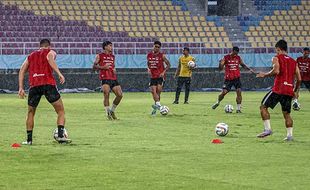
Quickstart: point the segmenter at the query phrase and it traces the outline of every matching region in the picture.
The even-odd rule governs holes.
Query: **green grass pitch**
[[[85,94],[62,94],[66,112],[66,126],[73,141],[72,145],[59,145],[53,141],[52,133],[55,128],[56,115],[43,96],[37,111],[34,133],[34,145],[14,149],[10,147],[11,143],[25,141],[25,130],[26,100],[17,99],[17,95],[0,95],[0,189],[18,190],[55,189],[144,189],[226,189],[230,190],[251,189],[310,189],[310,93],[302,91],[300,95],[301,110],[297,112],[293,111],[295,141],[288,143],[282,141],[286,134],[284,124],[279,105],[271,111],[271,122],[274,134],[266,139],[257,139],[256,134],[262,131],[263,127],[259,112],[260,101],[267,92],[243,92],[243,114],[225,114],[223,108],[225,104],[231,104],[235,106],[235,92],[228,94],[217,110],[212,110],[211,106],[216,99],[218,93],[203,93],[199,92],[191,93],[189,105],[172,105],[175,93],[163,93],[161,103],[170,107],[170,113],[166,116],[158,115],[152,118],[150,114],[152,101],[150,93],[125,93],[124,98],[117,110],[118,121],[107,121],[102,104],[102,94],[97,93]],[[224,122],[229,125],[230,131],[228,135],[222,138],[223,144],[212,144],[211,140],[217,137],[214,132],[214,126],[220,122]],[[180,102],[185,98],[182,92]]]

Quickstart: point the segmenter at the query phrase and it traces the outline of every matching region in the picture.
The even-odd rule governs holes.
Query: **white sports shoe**
[[[25,141],[20,144],[24,145],[32,145],[32,141]]]

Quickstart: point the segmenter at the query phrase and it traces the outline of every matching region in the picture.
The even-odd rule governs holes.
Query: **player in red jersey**
[[[123,96],[121,87],[117,80],[115,65],[115,57],[112,53],[112,44],[110,41],[106,41],[102,43],[103,52],[101,53],[96,55],[96,57],[93,65],[93,69],[98,70],[99,70],[99,79],[101,80],[102,88],[104,96],[104,100],[103,103],[106,111],[107,117],[110,120],[116,120],[117,118],[115,114],[115,110],[116,108],[119,104]],[[109,96],[110,90],[112,90],[115,95],[116,96],[114,100],[111,108],[110,109]]]
[[[303,81],[300,83],[305,85],[305,86],[309,91],[310,93],[310,59],[309,55],[310,53],[310,49],[308,48],[304,48],[303,51],[303,56],[297,58],[297,61],[296,59],[300,72],[301,76],[301,80]],[[299,110],[300,108],[300,106],[298,102],[298,98],[296,97],[293,101],[293,108],[296,108],[293,110]]]
[[[65,114],[63,103],[60,95],[58,91],[56,86],[56,82],[53,75],[53,71],[55,71],[59,78],[61,84],[65,83],[65,78],[59,70],[55,61],[56,56],[56,52],[50,49],[50,41],[47,39],[42,39],[40,42],[40,49],[33,52],[29,55],[22,65],[19,72],[19,91],[18,93],[20,98],[24,98],[26,95],[24,89],[24,77],[26,72],[30,73],[29,74],[29,84],[30,86],[28,100],[28,113],[26,121],[27,135],[27,141],[22,143],[26,145],[32,145],[32,137],[34,125],[34,118],[37,107],[40,101],[42,95],[44,95],[48,101],[54,108],[57,114],[58,137],[57,140],[60,143],[69,143],[72,141],[64,136]]]
[[[160,52],[161,44],[161,42],[155,40],[154,44],[154,48],[152,52],[148,53],[147,58],[148,72],[151,78],[149,84],[153,99],[155,103],[152,107],[153,109],[151,114],[154,115],[156,114],[156,110],[159,110],[161,106],[160,101],[160,95],[162,91],[167,70],[169,70],[170,66],[170,62],[169,61],[166,57],[164,53]]]
[[[281,40],[275,44],[277,55],[272,59],[273,69],[266,73],[260,72],[256,77],[262,78],[266,77],[275,76],[274,85],[271,91],[266,94],[262,101],[260,108],[261,116],[264,123],[264,131],[256,136],[259,138],[263,138],[272,134],[272,130],[270,124],[270,115],[268,111],[269,106],[272,109],[280,102],[282,109],[283,116],[285,120],[285,123],[287,131],[287,135],[284,141],[289,141],[293,140],[293,121],[290,115],[291,109],[291,102],[293,97],[298,97],[301,80],[301,77],[297,63],[295,60],[287,55],[287,41]],[[296,83],[294,88],[294,81],[296,77]]]
[[[238,54],[239,52],[239,48],[237,47],[233,47],[233,49],[231,53],[225,56],[224,57],[220,62],[219,67],[220,70],[223,70],[225,65],[225,72],[224,77],[225,79],[223,89],[219,96],[218,95],[218,100],[212,107],[212,109],[216,109],[224,98],[227,93],[231,90],[232,86],[234,86],[236,90],[237,98],[236,96],[237,108],[236,112],[241,114],[241,105],[242,101],[241,88],[240,74],[240,70],[239,65],[253,73],[255,72],[251,69],[245,64],[244,63],[241,58]]]

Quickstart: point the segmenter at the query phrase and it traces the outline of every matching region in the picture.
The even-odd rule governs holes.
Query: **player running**
[[[119,104],[123,96],[121,87],[117,80],[115,65],[115,57],[112,53],[112,42],[108,41],[104,41],[102,45],[103,51],[102,53],[96,55],[96,57],[93,65],[93,69],[98,70],[99,70],[99,78],[101,81],[104,98],[103,102],[108,120],[117,120],[117,118],[115,114],[115,110],[116,108]],[[114,99],[112,107],[110,108],[109,98],[110,90],[112,90],[116,97]]]
[[[272,110],[280,101],[287,131],[287,135],[285,141],[293,141],[293,121],[290,115],[291,109],[291,102],[293,97],[298,97],[301,80],[301,77],[297,63],[295,60],[287,55],[287,41],[281,40],[275,44],[277,55],[272,59],[273,69],[266,73],[260,72],[256,77],[263,78],[273,76],[275,76],[274,85],[271,91],[266,94],[262,101],[260,108],[261,115],[264,125],[264,131],[256,136],[259,138],[263,138],[268,136],[272,134],[272,130],[270,124],[270,115],[268,111],[269,106]],[[296,77],[296,83],[294,89],[294,80]]]
[[[147,58],[148,72],[151,78],[149,83],[150,89],[155,103],[156,104],[152,105],[152,110],[153,108],[151,115],[155,115],[157,110],[159,110],[161,106],[160,101],[160,95],[162,91],[167,70],[169,70],[170,66],[170,62],[169,61],[166,57],[164,53],[160,52],[161,45],[161,41],[155,41],[153,51],[147,54]]]
[[[224,58],[220,61],[219,68],[221,70],[223,70],[225,66],[225,72],[224,77],[225,79],[222,92],[221,93],[218,97],[218,101],[212,106],[212,109],[216,109],[224,98],[227,93],[231,90],[232,86],[234,86],[236,90],[237,98],[236,96],[237,108],[236,113],[241,113],[241,105],[242,101],[241,88],[240,74],[240,70],[239,65],[253,73],[254,73],[254,71],[246,65],[238,54],[239,52],[239,48],[237,47],[233,47],[232,52],[229,54],[224,56]]]
[[[310,49],[308,48],[304,48],[303,51],[303,56],[297,58],[297,60],[296,60],[300,71],[301,77],[301,84],[304,84],[305,86],[309,91],[310,93],[310,57],[309,59]],[[293,101],[293,108],[294,106],[298,108],[299,108],[298,97],[294,97],[296,98]],[[297,108],[296,110],[298,110]]]
[[[189,48],[188,47],[184,47],[183,50],[183,54],[179,59],[179,63],[174,78],[178,77],[177,80],[177,85],[175,99],[173,103],[174,104],[178,104],[179,102],[179,97],[184,83],[185,85],[185,97],[184,104],[188,104],[188,100],[190,91],[190,87],[192,74],[192,69],[188,66],[188,62],[190,61],[194,61],[195,63],[195,58],[189,54],[190,52]]]
[[[32,145],[33,139],[34,118],[36,111],[36,109],[40,101],[42,95],[44,95],[47,100],[54,108],[57,114],[58,137],[56,140],[60,143],[69,143],[72,141],[64,136],[65,114],[63,103],[60,95],[58,91],[56,86],[56,82],[53,75],[53,71],[55,71],[59,78],[61,84],[65,83],[65,78],[59,70],[57,65],[55,61],[56,56],[56,52],[50,49],[50,41],[47,39],[42,39],[40,42],[40,49],[33,52],[29,55],[22,65],[19,72],[19,89],[18,94],[20,98],[26,97],[24,89],[24,77],[26,72],[30,73],[29,74],[29,84],[30,86],[28,98],[28,112],[26,122],[27,141],[26,141],[21,144],[28,145]]]

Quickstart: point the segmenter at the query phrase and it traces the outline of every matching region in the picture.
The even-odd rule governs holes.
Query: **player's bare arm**
[[[219,64],[219,70],[222,71],[224,69],[225,61],[226,60],[222,59]]]
[[[278,75],[280,71],[280,68],[279,61],[277,57],[274,57],[272,60],[273,68],[268,72],[267,73],[261,72],[256,75],[257,78],[261,78],[268,77],[276,75]]]
[[[162,72],[160,76],[163,77],[168,70],[169,70],[171,66],[170,62],[164,54],[163,56],[163,60],[165,64],[165,68],[163,72]]]
[[[47,57],[49,65],[52,67],[53,71],[55,71],[57,74],[59,78],[60,82],[60,84],[64,84],[65,82],[65,78],[60,71],[55,61],[56,54],[57,53],[51,50],[48,54]]]
[[[252,73],[255,73],[254,70],[249,67],[244,63],[242,59],[241,58],[241,62],[240,65],[245,69],[246,69]]]
[[[298,65],[296,65],[295,77],[296,81],[294,89],[294,97],[297,98],[299,97],[299,91],[301,84],[301,80],[302,82],[300,71]]]
[[[19,72],[19,90],[18,92],[19,98],[24,98],[26,95],[24,89],[24,77],[26,72],[27,72],[29,65],[28,59],[26,59],[22,65]]]
[[[107,65],[101,66],[99,64],[100,58],[98,54],[97,54],[93,65],[93,69],[96,70],[108,70],[112,64],[110,63],[105,64]]]
[[[100,59],[98,53],[95,58],[95,60],[93,64],[93,69],[95,70],[99,70],[99,63]]]

